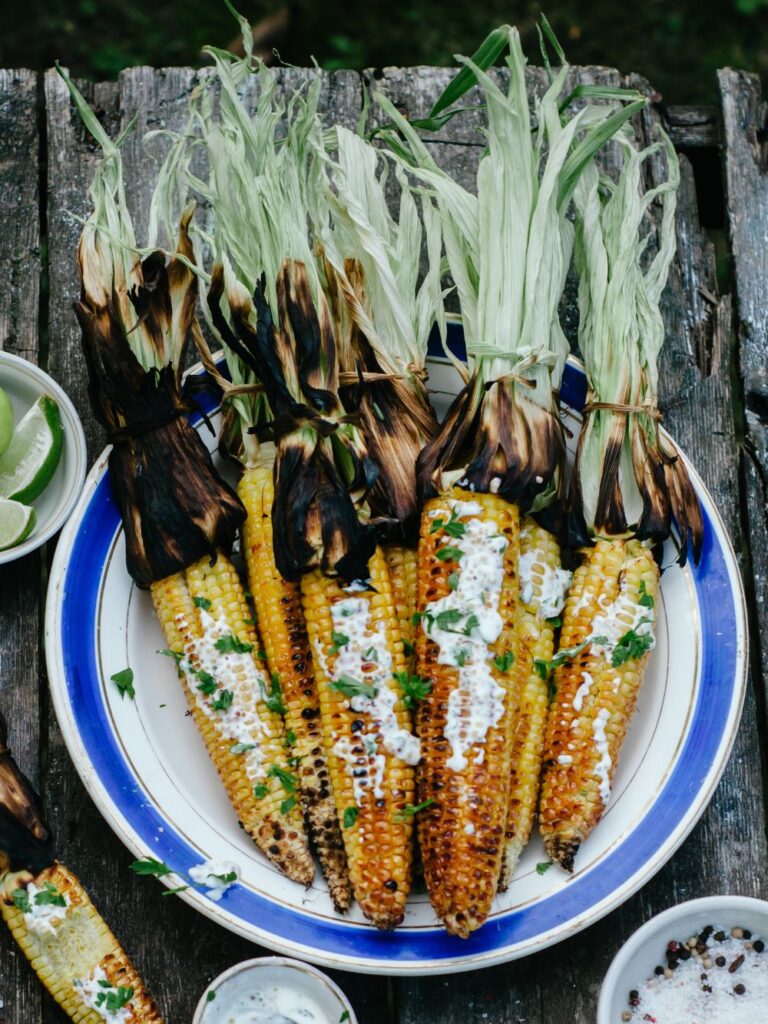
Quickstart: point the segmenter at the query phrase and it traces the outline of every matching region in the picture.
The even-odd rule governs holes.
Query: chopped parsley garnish
[[[458,667],[464,667],[471,653],[470,649],[464,648],[460,648],[454,654]]]
[[[338,1024],[343,1024],[350,1020],[350,1016],[349,1011],[345,1010],[340,1016]]]
[[[330,649],[330,654],[333,655],[338,654],[341,648],[349,644],[349,637],[345,634],[334,630],[332,633],[332,645]]]
[[[241,641],[232,634],[226,634],[217,639],[214,644],[215,648],[222,653],[248,653],[252,651],[252,644]]]
[[[447,580],[449,586],[451,590],[455,591],[458,587],[459,583],[459,574],[455,571],[450,573]]]
[[[652,632],[640,634],[633,629],[629,629],[619,640],[612,651],[611,661],[612,667],[618,667],[628,661],[641,658],[654,644],[654,638]],[[651,619],[642,619],[638,625],[650,624]]]
[[[220,874],[210,873],[207,877],[216,879],[227,885],[231,884],[237,881],[238,875],[236,871],[232,871],[225,874]]]
[[[357,806],[349,806],[344,810],[343,819],[343,828],[346,829],[353,827],[357,820],[359,814],[359,810]]]
[[[67,907],[66,899],[59,892],[56,886],[50,882],[46,882],[44,890],[35,894],[34,901],[34,905],[47,905]]]
[[[458,561],[463,557],[463,552],[461,549],[454,546],[446,546],[439,549],[435,553],[435,557],[441,561],[454,560]]]
[[[286,815],[293,809],[297,802],[296,797],[292,795],[282,801],[280,806],[280,810],[281,814]]]
[[[112,675],[110,678],[116,685],[122,700],[127,695],[133,700],[135,697],[135,690],[133,685],[134,675],[132,668],[127,668]]]
[[[562,617],[558,616],[547,617],[546,621],[555,629],[562,626]]]
[[[295,745],[297,738],[295,732],[292,730],[287,730],[285,735],[285,739],[286,745],[291,746]]]
[[[542,862],[537,863],[536,868],[537,874],[542,875],[546,873],[552,865],[554,861],[550,861]]]
[[[256,799],[262,799],[269,793],[268,786],[262,783],[260,783],[256,785],[255,784],[253,792]]]
[[[195,674],[200,681],[196,686],[205,696],[210,696],[216,691],[218,685],[214,677],[206,671],[201,669],[196,671]]]
[[[404,653],[406,657],[410,657],[414,653],[415,649],[414,645],[407,640],[403,640]]]
[[[376,688],[372,685],[361,682],[348,675],[342,675],[337,679],[332,681],[330,685],[331,689],[341,692],[344,696],[349,697],[363,696],[372,699],[376,697]]]
[[[218,711],[226,711],[231,707],[234,699],[234,695],[231,690],[221,689],[218,694],[215,700],[211,701],[211,708]]]
[[[101,992],[96,996],[95,1003],[98,1008],[103,1007],[108,1013],[115,1014],[125,1006],[132,999],[134,992],[134,988],[121,986],[114,988],[110,982],[99,981],[101,987],[110,990]]]
[[[550,672],[576,657],[591,644],[605,646],[609,640],[603,636],[594,637],[590,636],[581,643],[573,647],[560,649],[552,660],[534,659],[534,669],[542,680],[546,680]]]
[[[189,885],[182,885],[177,887],[164,890],[161,894],[162,897],[165,897],[183,892],[189,889]]]
[[[12,894],[12,899],[14,904],[18,910],[25,914],[29,914],[32,910],[28,894],[26,890],[22,888],[16,888]]]
[[[456,509],[452,509],[449,521],[445,521],[441,518],[436,518],[433,522],[430,528],[430,534],[438,532],[441,529],[450,536],[456,539],[463,537],[466,531],[466,526],[460,522]]]
[[[412,626],[418,626],[423,618],[428,613],[423,613],[418,611],[413,613],[412,620]]]
[[[447,609],[440,612],[433,618],[439,629],[448,631],[462,620],[462,612],[457,609]]]
[[[274,673],[271,677],[271,685],[270,692],[265,697],[265,702],[268,709],[273,713],[282,715],[286,714],[286,709],[282,701],[282,693],[278,674]]]
[[[230,747],[230,753],[237,754],[243,754],[254,749],[256,745],[252,743],[239,742]]]
[[[168,657],[174,660],[178,666],[183,659],[185,654],[179,652],[173,651],[169,649],[163,649],[155,652],[161,655]]]
[[[371,662],[371,661],[376,662],[378,661],[378,652],[375,647],[371,646],[365,651],[363,656],[365,660]]]
[[[409,708],[413,708],[416,702],[424,699],[431,692],[432,686],[432,681],[407,672],[394,672],[393,677],[397,683],[402,693],[403,704]]]
[[[216,996],[216,992],[213,990],[209,990],[207,994],[206,999],[207,1002],[211,1002],[215,1000]]]
[[[196,607],[201,609],[205,611],[210,611],[212,604],[210,600],[202,596],[193,596],[193,603]]]
[[[417,805],[413,805],[408,803],[403,807],[402,811],[396,813],[395,818],[396,820],[403,821],[412,818],[421,811],[435,804],[435,800],[431,798]]]
[[[141,860],[134,861],[130,866],[131,870],[142,876],[149,876],[162,877],[173,872],[168,865],[151,857]]]
[[[639,604],[644,607],[651,609],[654,607],[655,602],[653,596],[647,592],[646,584],[644,579],[641,578],[639,590],[640,595],[639,600]]]
[[[265,650],[259,649],[254,656],[258,659],[267,662],[267,656]]]
[[[272,764],[267,771],[268,776],[279,780],[284,790],[290,793],[294,793],[296,789],[296,778],[292,774],[276,764]]]
[[[507,651],[502,654],[495,657],[493,663],[500,673],[506,673],[511,669],[515,662],[515,654],[511,651]]]
[[[473,629],[477,628],[479,625],[479,621],[476,615],[472,613],[466,619],[463,631],[465,635],[470,636]]]

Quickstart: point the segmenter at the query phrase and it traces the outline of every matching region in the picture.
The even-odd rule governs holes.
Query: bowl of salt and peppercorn
[[[598,1004],[597,1024],[699,1024],[704,1021],[712,1023],[766,1024],[768,1012],[768,902],[747,897],[715,896],[682,903],[656,916],[635,932],[619,951],[605,977]]]

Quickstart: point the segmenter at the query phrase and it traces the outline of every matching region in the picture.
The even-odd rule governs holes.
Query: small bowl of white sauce
[[[617,954],[606,975],[599,997],[597,1024],[639,1024],[649,1021],[695,1024],[705,1020],[714,1024],[763,1024],[768,1018],[768,902],[740,896],[713,896],[681,903],[654,917],[633,934]]]
[[[344,994],[332,980],[316,968],[293,959],[278,957],[265,957],[242,962],[225,971],[207,987],[196,1008],[192,1024],[358,1024],[353,1009]]]

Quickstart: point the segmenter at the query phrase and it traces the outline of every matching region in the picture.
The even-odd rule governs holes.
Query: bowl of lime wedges
[[[35,365],[10,353],[0,351],[0,564],[22,557],[45,543],[63,526],[74,507],[83,487],[87,465],[86,445],[82,426],[72,403],[58,384]]]

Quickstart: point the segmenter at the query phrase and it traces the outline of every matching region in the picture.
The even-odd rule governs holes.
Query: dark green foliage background
[[[768,73],[768,0],[647,0],[631,3],[614,0],[557,0],[543,6],[573,63],[605,64],[643,73],[670,103],[714,102],[714,69],[727,65]],[[45,68],[57,57],[77,74],[94,78],[115,77],[121,68],[132,65],[197,65],[203,62],[200,50],[206,42],[226,47],[237,35],[237,27],[222,0],[35,0],[20,5],[5,0],[0,5],[0,65]],[[281,58],[287,62],[305,66],[313,54],[324,68],[451,63],[454,52],[470,53],[493,26],[508,20],[522,28],[528,54],[536,54],[534,26],[541,5],[496,0],[456,0],[455,4],[428,0],[404,0],[400,3],[295,0],[289,7],[289,27],[278,42]],[[240,0],[241,11],[255,24],[281,7],[280,0]]]

